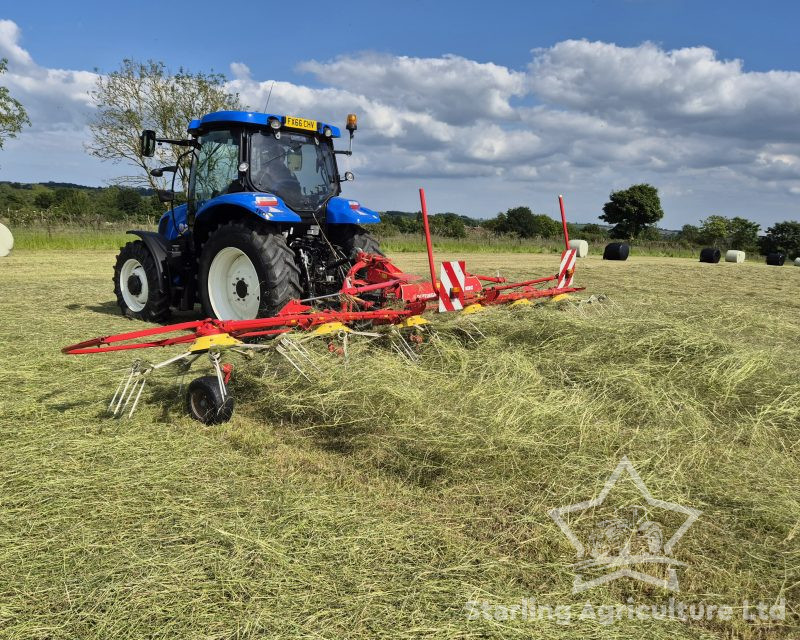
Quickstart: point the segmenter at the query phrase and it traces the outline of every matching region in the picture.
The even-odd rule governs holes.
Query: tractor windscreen
[[[332,145],[325,141],[321,141],[313,135],[282,131],[278,137],[271,132],[253,133],[251,137],[250,164],[250,174],[252,183],[258,190],[275,194],[282,198],[290,208],[300,211],[316,211],[337,189],[336,167],[334,159]]]

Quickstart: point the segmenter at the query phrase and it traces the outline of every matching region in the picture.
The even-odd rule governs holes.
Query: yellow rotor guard
[[[484,310],[484,307],[479,303],[475,303],[470,305],[469,305],[462,310],[461,314],[472,314],[480,312]]]
[[[409,328],[429,324],[429,321],[423,317],[419,315],[414,315],[416,316],[411,316],[394,325],[395,327],[400,328]]]
[[[558,302],[560,301],[569,299],[570,295],[563,293],[565,294],[559,294],[555,296],[554,296],[549,300],[552,302]]]
[[[529,299],[523,298],[519,298],[521,299],[516,300],[509,305],[510,307],[521,306],[529,306],[533,304]]]
[[[230,347],[242,344],[240,341],[226,333],[218,334],[198,337],[189,348],[189,351],[193,353],[207,351],[213,347]]]
[[[351,329],[341,322],[336,321],[334,322],[330,322],[319,325],[312,333],[312,335],[319,336],[325,336],[340,333],[338,332],[352,333]]]

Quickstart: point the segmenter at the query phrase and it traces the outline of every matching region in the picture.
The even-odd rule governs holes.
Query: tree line
[[[74,224],[92,226],[99,226],[107,222],[129,221],[152,225],[163,214],[165,207],[150,190],[115,186],[93,188],[76,185],[48,185],[2,182],[0,186],[0,214],[9,219],[14,225],[43,224]]]
[[[677,233],[676,238],[688,244],[755,252],[766,254],[776,252],[785,253],[791,260],[800,255],[800,221],[783,221],[768,227],[764,235],[760,235],[761,224],[739,216],[729,218],[721,215],[710,215],[701,221],[699,226],[687,224]],[[636,184],[624,190],[612,192],[600,218],[614,225],[611,230],[611,237],[633,240],[650,239],[656,229],[655,224],[664,216],[657,188],[648,184]]]

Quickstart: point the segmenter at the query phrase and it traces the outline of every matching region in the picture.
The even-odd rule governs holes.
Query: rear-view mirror
[[[156,133],[152,130],[143,130],[140,137],[140,152],[143,157],[153,157],[156,149]]]

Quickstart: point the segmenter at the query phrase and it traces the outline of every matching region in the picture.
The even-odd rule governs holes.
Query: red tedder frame
[[[509,283],[504,277],[471,274],[463,270],[466,285],[457,291],[446,291],[437,279],[424,188],[419,190],[430,277],[430,283],[418,276],[403,272],[387,256],[361,252],[349,270],[339,292],[340,308],[320,310],[296,300],[290,301],[276,316],[246,320],[198,320],[91,339],[62,349],[64,354],[82,354],[166,346],[190,343],[199,337],[224,334],[240,339],[262,336],[274,336],[297,329],[306,330],[331,322],[351,323],[366,322],[376,325],[397,324],[410,317],[422,314],[432,304],[437,306],[441,295],[458,296],[461,305],[493,305],[525,300],[551,297],[583,290],[572,286],[576,250],[570,249],[563,197],[559,195],[559,200],[566,250],[562,253],[560,271],[553,275]],[[555,286],[540,289],[536,286],[554,282]],[[367,300],[360,297],[367,293],[371,294]]]

